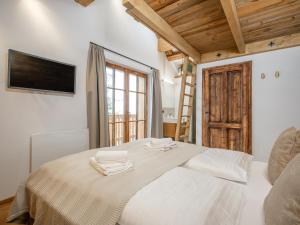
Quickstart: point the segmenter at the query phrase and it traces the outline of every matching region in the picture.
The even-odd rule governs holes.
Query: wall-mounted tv
[[[75,89],[76,77],[75,75],[76,71],[76,67],[73,65],[66,64],[43,58],[24,53],[17,51],[9,49],[8,72],[8,87],[11,88],[29,89],[43,91],[49,91],[70,93],[75,94]]]

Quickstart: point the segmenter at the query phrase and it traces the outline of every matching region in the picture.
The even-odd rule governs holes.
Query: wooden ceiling
[[[300,0],[123,0],[123,3],[126,8],[128,13],[147,26],[168,42],[174,46],[167,50],[167,55],[172,56],[171,51],[175,54],[179,55],[174,48],[178,49],[183,53],[192,57],[198,62],[204,62],[254,53],[263,51],[267,51],[275,49],[300,45]],[[182,47],[183,41],[179,46],[175,39],[182,38],[189,50]],[[167,29],[175,32],[171,35],[163,31]],[[200,58],[195,52],[195,49],[200,54]]]
[[[254,1],[236,0],[242,30],[246,43],[249,43],[261,40],[264,40],[276,37],[295,33],[300,32],[300,0],[265,0],[262,7],[257,7],[258,4]]]
[[[165,21],[187,41],[199,51],[203,53],[217,50],[231,48],[235,47],[235,43],[232,36],[228,23],[219,0],[194,0],[178,1],[172,0],[160,1],[164,4],[159,4],[160,0],[145,0]]]

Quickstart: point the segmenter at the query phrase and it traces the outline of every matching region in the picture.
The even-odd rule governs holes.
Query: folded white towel
[[[90,165],[94,168],[99,172],[106,176],[114,175],[131,170],[133,168],[133,164],[129,161],[121,163],[100,163],[94,158],[96,157],[91,157],[90,160]]]
[[[170,138],[164,138],[162,139],[151,140],[151,141],[145,143],[145,145],[146,149],[153,150],[167,151],[177,146],[175,142]]]
[[[173,142],[175,142],[171,139],[173,138],[163,138],[159,139],[153,139],[152,138],[151,143],[156,144],[163,144]]]
[[[100,163],[118,162],[127,162],[128,160],[128,151],[112,151],[106,150],[108,151],[98,151],[95,156],[95,160]]]

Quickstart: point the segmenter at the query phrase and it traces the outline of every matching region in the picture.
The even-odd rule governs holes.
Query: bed
[[[204,187],[200,183],[185,187],[188,182],[182,182],[187,180],[187,176],[193,173],[198,174],[199,182],[204,181],[203,177],[199,178],[203,173],[196,171],[182,171],[176,174],[178,179],[174,178],[172,183],[171,179],[167,182],[158,182],[162,179],[157,180],[157,185],[150,184],[142,189],[134,196],[131,199],[124,210],[119,225],[149,225],[153,224],[157,225],[168,224],[176,225],[183,224],[226,224],[230,225],[234,224],[245,225],[264,225],[263,204],[265,198],[271,188],[271,186],[266,176],[266,163],[253,161],[250,167],[250,175],[247,185],[241,184],[244,189],[244,197],[236,196],[242,193],[231,185],[233,189],[225,191],[222,197],[227,196],[223,205],[227,208],[226,212],[218,203],[219,199],[214,203],[211,197],[207,197],[208,192],[199,195],[199,190],[202,186],[202,191],[206,191],[215,188],[207,182]],[[203,200],[207,200],[212,201],[202,204],[207,208],[212,210],[214,221],[202,221],[203,218],[210,218],[202,214],[206,213],[201,204]],[[232,210],[231,207],[239,207],[241,210]],[[195,178],[194,176],[192,183],[196,184]],[[238,215],[232,215],[232,213],[241,213]],[[196,191],[194,187],[199,188]],[[152,199],[154,198],[158,199],[158,201]],[[225,204],[229,202],[229,206]],[[210,190],[209,192],[214,193]],[[231,220],[236,219],[236,221]]]
[[[202,147],[184,143],[177,143],[178,147],[166,152],[144,150],[143,145],[146,139],[116,147],[111,150],[125,149],[129,151],[129,158],[135,163],[135,169],[126,173],[108,177],[103,177],[88,164],[89,159],[97,150],[88,151],[62,158],[44,165],[38,171],[31,175],[24,187],[19,189],[11,214],[8,220],[13,221],[25,213],[29,213],[34,220],[36,225],[58,225],[62,224],[79,225],[104,225],[108,224],[131,225],[207,225],[246,225],[250,224],[263,225],[264,221],[262,207],[264,199],[271,187],[268,182],[265,175],[266,163],[255,162],[251,164],[249,181],[247,185],[213,177],[198,171],[190,169],[184,167],[184,163],[197,154],[201,154]]]

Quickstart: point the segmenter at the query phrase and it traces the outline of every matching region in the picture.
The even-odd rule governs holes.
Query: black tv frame
[[[34,92],[51,93],[61,93],[73,95],[76,94],[76,75],[77,69],[76,65],[65,63],[58,61],[46,58],[23,52],[11,49],[8,49],[8,88],[15,89],[26,90]],[[30,88],[21,87],[13,86],[10,83],[10,78],[12,54],[13,52],[20,53],[24,55],[52,62],[74,67],[74,91],[72,92],[59,91],[42,89]]]

